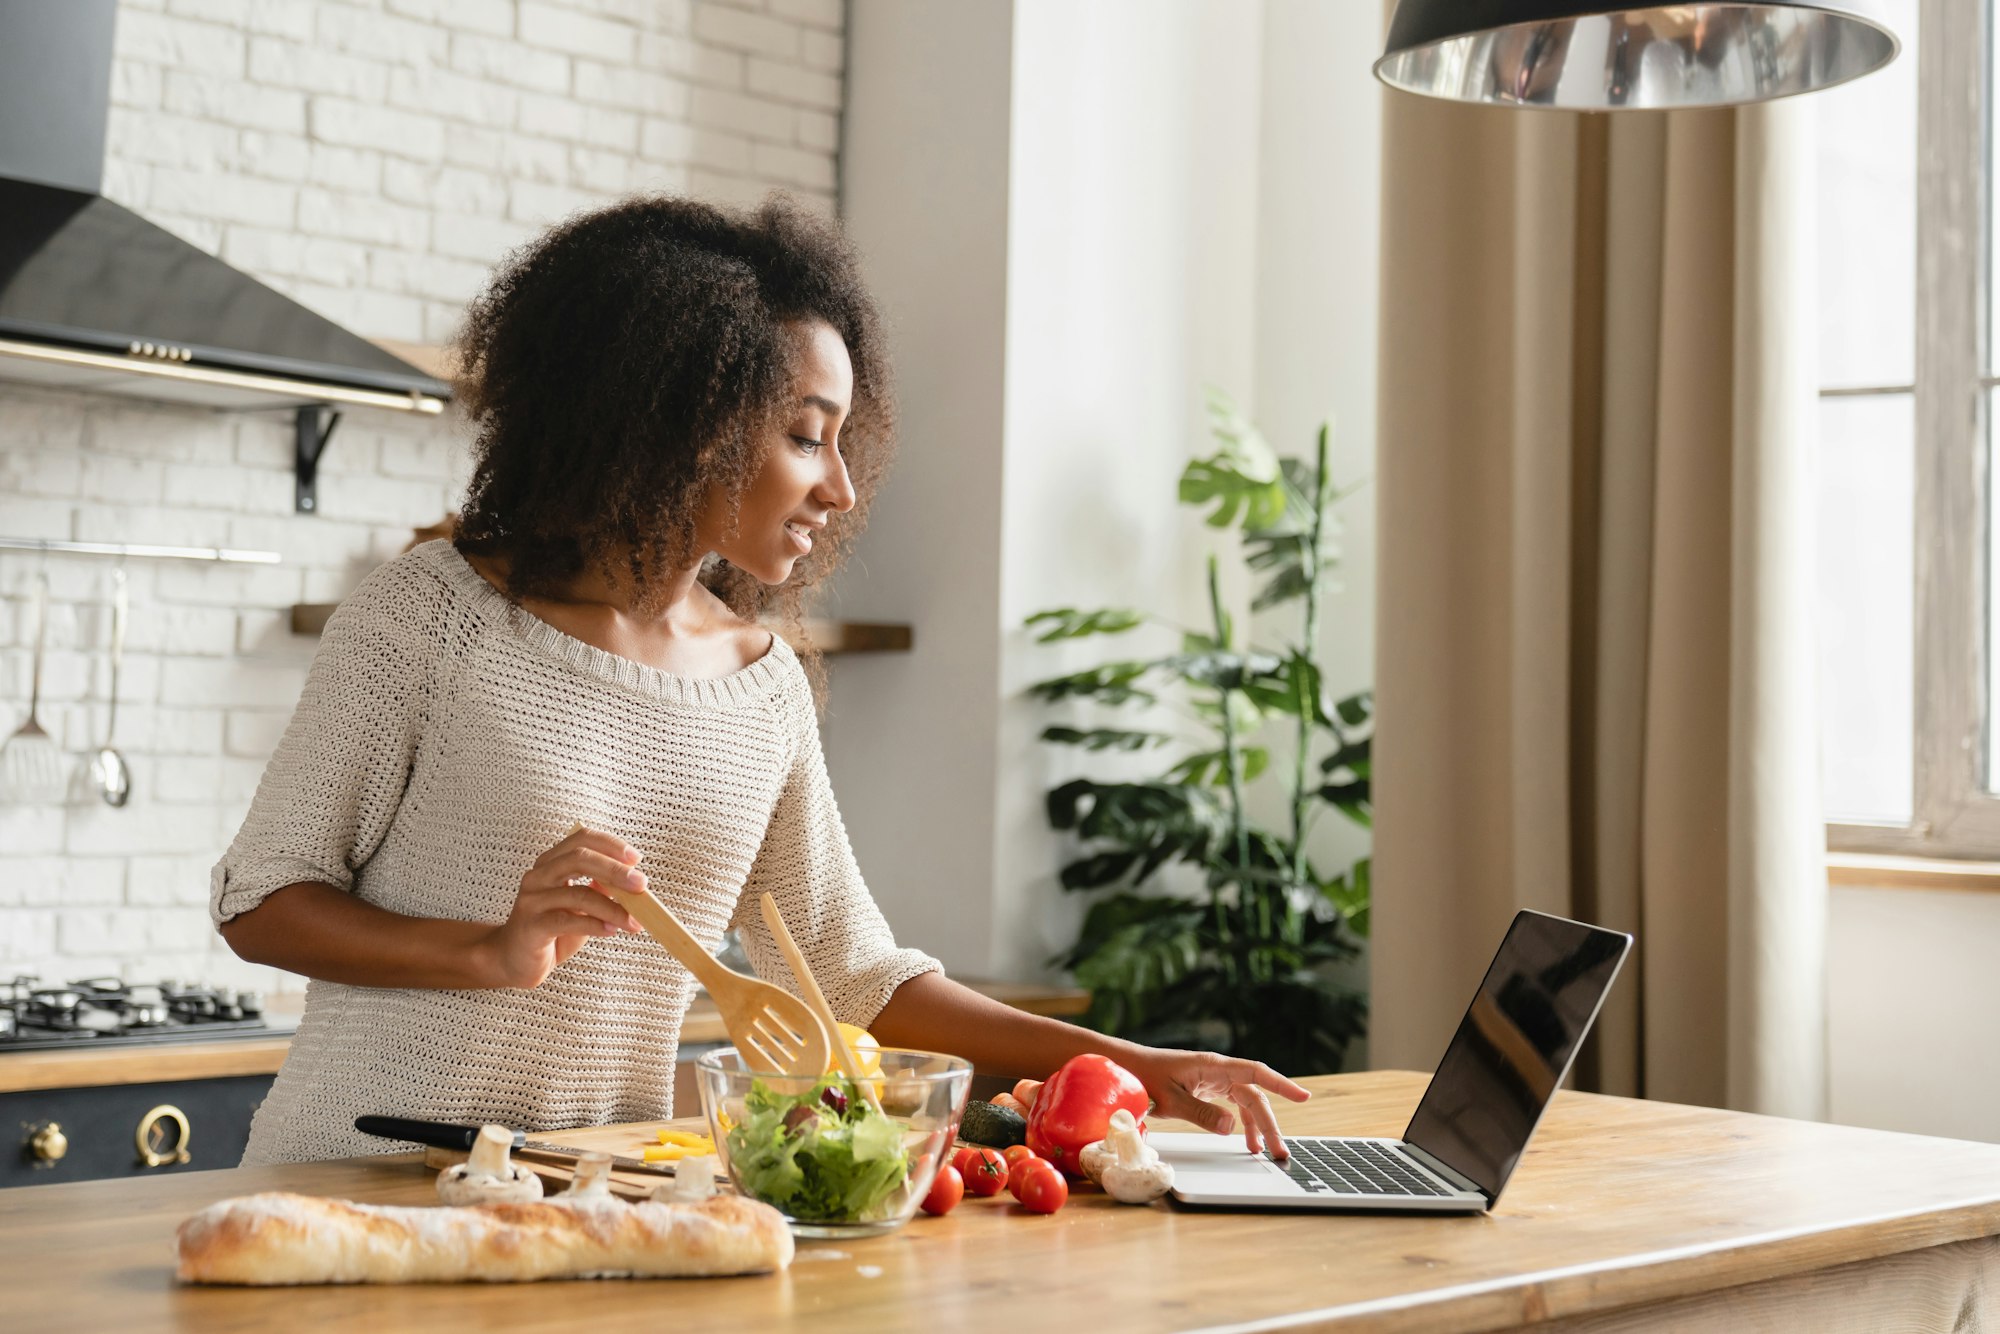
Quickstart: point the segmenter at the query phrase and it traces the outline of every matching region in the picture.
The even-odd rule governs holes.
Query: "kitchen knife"
[[[364,1115],[355,1119],[355,1128],[368,1135],[460,1151],[469,1151],[481,1127],[387,1116]],[[572,1160],[589,1151],[538,1140],[529,1141],[523,1131],[513,1131],[513,1149],[524,1156],[554,1156]],[[619,1155],[608,1155],[616,1170],[675,1176],[672,1166]]]

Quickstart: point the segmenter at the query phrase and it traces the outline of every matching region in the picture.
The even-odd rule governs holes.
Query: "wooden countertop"
[[[202,1043],[81,1050],[20,1051],[0,1053],[0,1093],[42,1089],[90,1087],[276,1073],[289,1049],[289,1033]],[[1074,988],[967,979],[966,985],[1030,1013],[1060,1017],[1078,1016],[1088,1008],[1088,993]],[[728,1041],[717,1011],[705,996],[699,996],[690,1008],[682,1029],[683,1047]],[[269,1012],[295,1020],[301,1000],[296,997],[272,997]]]
[[[790,1271],[761,1279],[383,1288],[213,1289],[176,1287],[170,1276],[171,1234],[185,1216],[216,1199],[271,1188],[410,1205],[435,1199],[429,1174],[410,1156],[0,1190],[0,1274],[11,1322],[22,1329],[143,1331],[342,1327],[527,1330],[791,1327],[876,1333],[922,1325],[944,1329],[1194,1328],[1262,1321],[1259,1327],[1445,1331],[1502,1329],[1809,1272],[2000,1232],[2000,1146],[1957,1142],[1565,1092],[1559,1093],[1495,1214],[1465,1218],[1210,1213],[1120,1206],[1081,1191],[1054,1217],[1029,1216],[1005,1199],[969,1200],[945,1219],[920,1218],[881,1239],[803,1244]],[[1398,1134],[1425,1084],[1416,1073],[1378,1072],[1307,1080],[1315,1101],[1279,1112],[1292,1132]],[[628,1149],[645,1127],[561,1131],[562,1140]]]

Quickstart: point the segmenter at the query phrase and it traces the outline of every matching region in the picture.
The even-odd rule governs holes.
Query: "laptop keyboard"
[[[1362,1141],[1311,1139],[1287,1139],[1290,1158],[1283,1162],[1273,1161],[1298,1185],[1311,1193],[1390,1196],[1423,1196],[1440,1197],[1454,1194],[1413,1168],[1405,1158],[1381,1144]]]

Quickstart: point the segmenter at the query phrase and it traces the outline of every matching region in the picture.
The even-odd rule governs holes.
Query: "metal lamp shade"
[[[1643,5],[1602,0],[1401,0],[1391,24],[1386,53],[1374,68],[1378,77],[1393,87],[1438,98],[1494,105],[1591,111],[1729,106],[1763,101],[1831,87],[1877,70],[1896,58],[1901,44],[1874,0],[1842,0],[1838,3],[1716,3]]]

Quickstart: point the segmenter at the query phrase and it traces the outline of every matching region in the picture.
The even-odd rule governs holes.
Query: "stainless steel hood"
[[[116,0],[0,0],[0,378],[228,409],[293,408],[299,412],[300,509],[311,510],[311,475],[339,406],[357,405],[427,414],[440,413],[450,396],[450,386],[101,195]]]

